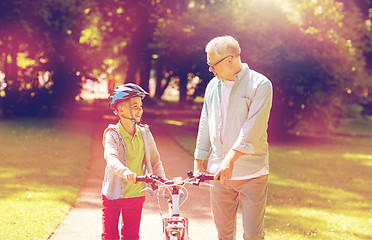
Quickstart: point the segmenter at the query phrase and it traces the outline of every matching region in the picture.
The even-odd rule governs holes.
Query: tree
[[[171,15],[163,19],[159,25],[155,34],[155,42],[157,47],[156,52],[164,68],[172,69],[175,75],[180,77],[180,106],[184,108],[187,98],[187,87],[189,73],[193,73],[203,79],[204,87],[212,77],[208,70],[206,62],[206,55],[204,49],[206,44],[212,37],[225,34],[226,29],[228,29],[232,21],[219,22],[223,13],[227,20],[232,13],[227,10],[231,9],[226,2],[211,4],[207,1],[190,1],[174,8]],[[217,24],[220,28],[216,28]]]
[[[305,129],[324,133],[335,128],[347,105],[353,100],[348,93],[353,92],[354,96],[360,98],[363,87],[371,80],[365,67],[365,59],[363,55],[362,39],[365,33],[363,27],[363,21],[357,8],[351,2],[346,11],[342,3],[330,0],[326,1],[294,1],[292,6],[286,6],[288,23],[291,27],[281,39],[282,43],[273,49],[273,53],[280,53],[279,61],[274,61],[272,71],[278,101],[274,102],[274,108],[281,110],[280,119],[283,125],[280,129]]]
[[[81,34],[81,30],[84,25],[84,5],[89,1],[85,0],[55,1],[34,1],[31,3],[28,1],[10,1],[2,8],[7,13],[20,13],[16,15],[9,14],[10,18],[0,21],[8,27],[2,28],[3,34],[8,40],[12,40],[12,47],[8,44],[4,46],[4,51],[13,51],[12,64],[17,65],[17,55],[24,51],[34,62],[33,66],[26,70],[32,74],[23,78],[16,70],[14,75],[6,73],[7,82],[6,95],[3,102],[3,107],[17,114],[37,114],[36,110],[29,106],[34,102],[43,108],[45,107],[51,109],[52,106],[64,106],[74,101],[76,96],[80,89],[79,83],[81,79],[80,75],[84,73],[84,64],[80,59],[81,55],[79,41]],[[51,80],[47,87],[36,84],[38,80],[37,75],[40,71],[47,71],[51,73]]]
[[[311,1],[296,0],[286,1],[264,0],[260,1],[248,0],[185,0],[129,1],[59,0],[37,1],[6,0],[1,1],[0,32],[1,67],[7,74],[7,79],[17,79],[13,82],[16,96],[19,88],[16,84],[25,84],[24,79],[19,73],[15,59],[21,54],[26,55],[36,62],[31,66],[34,70],[26,69],[22,72],[49,71],[52,75],[52,81],[48,88],[28,90],[19,95],[19,99],[30,99],[31,94],[44,96],[40,102],[50,102],[56,105],[63,105],[68,98],[71,103],[79,90],[82,76],[91,78],[103,72],[109,73],[108,69],[123,73],[130,82],[137,81],[135,76],[140,72],[141,80],[140,85],[147,89],[150,70],[155,69],[159,88],[161,79],[177,75],[180,79],[180,105],[185,106],[187,98],[187,84],[190,73],[198,76],[203,80],[201,86],[205,86],[212,76],[208,70],[204,49],[205,45],[213,37],[227,34],[235,36],[239,41],[243,50],[241,58],[252,68],[267,75],[274,85],[274,102],[272,122],[279,123],[277,129],[295,129],[301,127],[326,130],[337,125],[338,118],[342,115],[346,105],[352,102],[360,102],[372,90],[365,57],[371,52],[371,30],[370,17],[354,2],[333,0]],[[370,0],[354,0],[358,3],[362,2],[370,4]],[[6,91],[10,92],[10,83]]]
[[[238,38],[243,50],[242,55],[243,61],[247,61],[252,68],[264,73],[273,81],[275,91],[272,122],[278,123],[277,129],[285,130],[305,127],[308,130],[324,132],[336,127],[345,107],[352,99],[348,93],[349,88],[359,96],[362,89],[370,80],[365,65],[362,40],[365,33],[363,26],[363,21],[358,10],[352,3],[348,5],[347,11],[342,3],[333,0],[315,1],[308,2],[299,0],[287,5],[282,5],[279,1],[275,4],[271,1],[210,1],[194,2],[193,8],[189,6],[182,14],[173,16],[166,21],[158,33],[159,46],[164,46],[164,57],[177,66],[184,66],[187,71],[202,73],[195,69],[201,66],[207,69],[203,63],[205,54],[203,48],[210,38],[228,33]],[[199,60],[195,56],[203,56]],[[181,83],[186,81],[181,79]]]
[[[16,92],[19,88],[18,76],[17,55],[24,38],[21,38],[23,30],[25,30],[25,24],[23,20],[22,10],[24,9],[23,1],[14,1],[6,0],[0,2],[0,49],[2,60],[2,66],[4,70],[6,87],[5,89],[8,93],[2,100],[2,106],[5,103],[9,103],[18,101],[17,97]]]
[[[108,50],[110,57],[117,58],[121,56],[125,56],[124,60],[119,63],[118,67],[121,71],[126,73],[125,82],[137,82],[137,74],[140,73],[140,85],[146,90],[148,90],[149,79],[150,75],[152,57],[154,53],[154,48],[153,35],[157,26],[159,19],[168,14],[169,4],[173,2],[168,0],[154,1],[149,0],[141,1],[97,1],[93,7],[91,14],[95,14],[99,16],[98,27],[103,38],[102,44],[108,47],[104,48]]]

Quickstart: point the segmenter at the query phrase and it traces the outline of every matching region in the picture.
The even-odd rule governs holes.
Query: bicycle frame
[[[163,218],[163,240],[177,239],[184,240],[189,240],[188,233],[188,219],[180,216],[180,212],[179,208],[180,208],[179,200],[182,198],[180,190],[183,186],[175,185],[171,185],[172,193],[171,199],[168,200],[169,210],[169,218]],[[162,194],[165,198],[169,198],[166,194]],[[173,181],[175,182],[175,178]]]
[[[192,172],[188,172],[188,178],[182,180],[181,176],[173,179],[174,180],[164,180],[159,177],[151,175],[141,176],[143,177],[137,177],[137,181],[144,181],[152,184],[153,190],[158,189],[157,183],[161,188],[165,188],[166,191],[164,191],[163,196],[168,199],[169,211],[169,217],[163,219],[163,240],[189,240],[188,231],[188,219],[180,216],[180,207],[183,203],[180,206],[179,200],[183,198],[183,194],[182,189],[184,189],[186,193],[186,198],[184,202],[187,200],[187,196],[188,194],[187,190],[184,186],[188,183],[199,186],[201,182],[208,180],[213,180],[213,175],[209,175],[201,174],[195,177]]]

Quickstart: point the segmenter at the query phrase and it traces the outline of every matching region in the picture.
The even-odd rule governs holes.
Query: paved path
[[[93,127],[91,154],[91,165],[84,185],[75,204],[64,220],[61,224],[50,237],[51,240],[99,240],[102,228],[101,223],[101,200],[100,195],[101,185],[104,173],[105,163],[103,159],[102,136],[103,131],[108,124],[116,121],[96,115]],[[181,208],[181,215],[186,216],[189,220],[189,235],[190,239],[201,240],[216,239],[216,231],[211,217],[209,201],[209,190],[207,186],[199,187],[188,185],[189,198]],[[180,146],[158,125],[150,124],[150,128],[154,136],[166,172],[167,178],[172,178],[178,176],[186,177],[187,171],[193,169],[192,156]],[[141,239],[147,240],[162,239],[162,221],[160,216],[156,199],[151,197],[147,196],[144,206],[141,223],[140,233]],[[167,202],[160,198],[162,208],[163,216],[167,216],[168,212]],[[238,236],[242,236],[240,227],[238,227]],[[238,219],[242,219],[239,215]]]

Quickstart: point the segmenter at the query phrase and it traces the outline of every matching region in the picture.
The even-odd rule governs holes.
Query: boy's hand
[[[129,172],[124,175],[125,176],[125,180],[129,183],[136,183],[136,173],[131,172],[130,170]]]

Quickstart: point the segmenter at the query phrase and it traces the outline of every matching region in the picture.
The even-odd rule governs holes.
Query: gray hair
[[[241,49],[238,42],[234,37],[226,35],[227,36],[222,36],[214,38],[206,45],[205,52],[209,54],[220,56],[224,56],[228,55],[239,56],[241,52]]]

